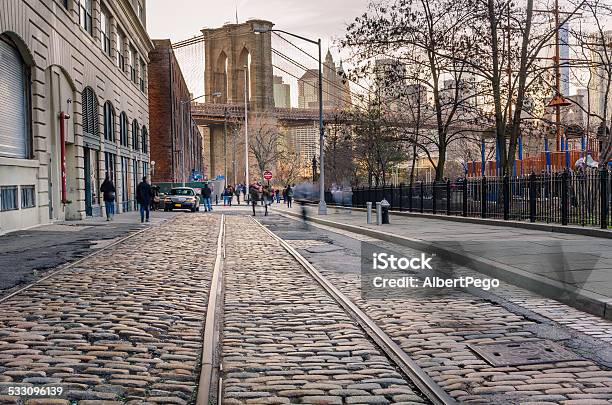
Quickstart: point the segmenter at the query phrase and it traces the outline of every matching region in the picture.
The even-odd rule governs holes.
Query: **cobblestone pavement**
[[[140,223],[139,213],[131,212],[115,216],[113,222],[107,222],[102,218],[91,218],[81,221],[67,221],[36,227],[32,229],[13,232],[0,236],[0,298],[23,286],[32,282],[45,275],[45,272],[94,252],[97,249],[118,239],[147,226]],[[152,223],[160,223],[178,214],[176,213],[154,212],[151,217]]]
[[[226,229],[225,296],[224,323],[222,340],[223,386],[223,403],[228,405],[245,403],[266,404],[301,403],[306,404],[420,404],[425,403],[344,311],[306,272],[283,247],[245,216],[228,216]]]
[[[612,321],[607,320],[584,312],[554,300],[540,296],[530,291],[512,285],[501,280],[501,288],[497,289],[495,294],[510,302],[514,303],[539,315],[570,328],[607,343],[612,343]],[[325,230],[352,238],[362,242],[387,244],[371,237],[357,234],[323,225],[317,224],[316,228]],[[304,241],[296,240],[291,243],[297,248],[307,247],[308,243],[315,243],[319,245],[330,245],[326,242],[314,241]]]
[[[188,404],[194,395],[210,279],[215,258],[215,248],[220,216],[185,215],[133,237],[124,243],[91,258],[70,269],[40,283],[0,305],[0,403],[21,403],[24,399],[6,396],[10,386],[54,386],[64,388],[63,398],[28,400],[27,404],[51,405],[77,403],[81,405],[102,404]]]
[[[432,378],[461,403],[502,404],[536,404],[587,405],[612,404],[612,372],[589,360],[494,368],[470,350],[466,345],[481,343],[528,340],[536,337],[532,328],[537,327],[536,322],[485,299],[460,291],[450,291],[446,294],[428,294],[418,290],[407,292],[399,299],[386,300],[378,299],[362,300],[359,270],[359,253],[349,252],[341,246],[321,246],[320,241],[294,241],[296,247],[302,251],[309,248],[309,258],[318,257],[314,264],[331,282],[356,303],[416,361]],[[280,226],[272,223],[271,229],[281,230],[297,239],[295,233],[296,221],[290,221],[294,224]],[[343,262],[339,266],[334,260]],[[346,270],[353,267],[357,270],[352,271]],[[516,301],[526,299],[524,295]]]

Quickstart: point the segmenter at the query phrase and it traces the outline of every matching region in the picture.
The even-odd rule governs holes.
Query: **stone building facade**
[[[0,88],[10,89],[0,102],[0,131],[0,233],[60,220],[79,220],[91,215],[100,215],[104,208],[99,189],[106,173],[113,179],[117,190],[116,213],[134,209],[134,194],[137,181],[149,171],[147,73],[148,53],[152,45],[147,33],[145,20],[146,0],[1,0],[0,9]]]
[[[151,158],[155,165],[152,175],[153,182],[176,182],[189,181],[193,173],[203,173],[202,146],[202,136],[190,113],[191,101],[194,97],[190,93],[173,50],[169,39],[163,40],[153,40],[155,48],[149,52],[149,97],[151,141]]]

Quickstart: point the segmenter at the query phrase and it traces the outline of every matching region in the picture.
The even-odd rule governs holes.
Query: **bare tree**
[[[275,120],[266,112],[255,114],[249,123],[249,147],[250,153],[254,156],[259,174],[262,178],[264,170],[271,170],[275,168],[278,161],[283,158],[284,149],[283,144],[284,137],[280,131]]]
[[[444,177],[447,149],[455,134],[461,134],[467,125],[474,120],[474,111],[468,113],[466,108],[470,100],[478,96],[475,87],[466,92],[466,80],[471,74],[469,61],[453,56],[466,52],[465,47],[471,44],[464,41],[463,36],[464,24],[471,18],[473,9],[453,0],[396,0],[391,2],[371,3],[368,12],[354,21],[348,28],[348,33],[342,42],[343,46],[351,49],[359,67],[354,72],[358,77],[368,74],[375,59],[390,58],[401,62],[408,68],[404,80],[424,86],[431,95],[430,109],[425,113],[421,110],[421,116],[430,115],[427,124],[430,130],[419,133],[420,142],[414,142],[428,158],[435,169],[437,181]],[[404,139],[415,141],[414,133]],[[436,153],[437,157],[432,156],[432,152]]]
[[[610,121],[612,120],[610,98],[612,94],[612,32],[606,29],[606,24],[612,17],[612,7],[609,3],[598,0],[585,1],[582,11],[582,17],[588,24],[592,31],[573,30],[572,33],[583,60],[573,64],[577,68],[586,68],[588,80],[587,84],[588,98],[586,108],[578,105],[587,115],[586,131],[596,132],[601,145],[600,163],[605,165],[612,157],[612,139],[608,129],[611,125]],[[590,124],[594,121],[594,125]]]

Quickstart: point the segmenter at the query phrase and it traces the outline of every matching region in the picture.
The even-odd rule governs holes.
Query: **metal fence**
[[[436,214],[562,224],[567,225],[596,226],[606,230],[612,223],[612,174],[606,167],[599,170],[534,174],[517,177],[485,177],[428,183],[418,182],[408,185],[353,188],[351,202],[354,207],[365,207],[367,202],[375,203],[385,199],[390,203],[393,210]],[[331,204],[339,204],[338,199],[333,197],[329,191],[326,195],[327,202]],[[341,205],[349,205],[346,201]]]

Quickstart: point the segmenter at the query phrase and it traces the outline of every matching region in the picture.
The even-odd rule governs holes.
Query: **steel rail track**
[[[280,243],[286,251],[290,253],[305,269],[326,291],[364,330],[368,335],[411,381],[434,405],[457,405],[456,401],[447,393],[413,360],[367,315],[354,303],[327,280],[315,267],[287,242],[272,232],[260,222],[251,217],[249,217],[269,235]]]
[[[215,378],[219,373],[219,366],[215,356],[215,350],[218,346],[220,332],[219,328],[221,316],[220,315],[220,310],[223,306],[223,270],[225,259],[225,215],[222,213],[219,232],[217,240],[217,247],[216,256],[209,293],[205,324],[201,358],[201,368],[198,386],[198,390],[195,405],[206,405],[214,403],[215,394],[220,402],[221,377],[220,376],[215,384]]]
[[[129,239],[142,234],[156,228],[159,225],[155,225],[132,233],[113,242],[108,245],[98,249],[95,251],[75,261],[61,265],[55,270],[53,270],[43,277],[11,293],[5,296],[0,298],[0,305],[13,297],[52,277],[78,265],[83,262]],[[174,219],[170,219],[168,222]]]

